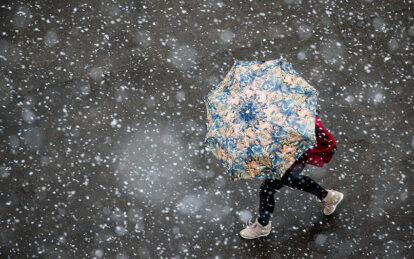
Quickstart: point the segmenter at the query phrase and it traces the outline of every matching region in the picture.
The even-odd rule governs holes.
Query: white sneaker
[[[263,226],[259,223],[257,217],[256,220],[253,224],[249,219],[249,223],[246,228],[240,231],[241,238],[242,237],[246,239],[254,239],[260,237],[266,236],[270,234],[271,230],[271,224],[270,220],[269,223],[265,226]]]
[[[335,210],[337,206],[342,200],[344,196],[343,193],[333,190],[326,190],[328,191],[328,195],[326,196],[324,200],[320,201],[321,202],[324,209],[323,211],[325,215],[331,215]]]

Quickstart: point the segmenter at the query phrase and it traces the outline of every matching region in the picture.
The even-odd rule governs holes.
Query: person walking
[[[249,239],[254,239],[260,237],[268,236],[271,231],[271,223],[270,219],[275,206],[274,194],[279,190],[285,186],[307,192],[316,196],[318,200],[323,205],[323,213],[330,216],[335,210],[337,206],[342,200],[344,196],[341,192],[324,188],[315,181],[309,177],[301,174],[306,164],[310,164],[320,167],[329,162],[336,150],[336,142],[332,135],[325,129],[321,123],[319,116],[316,116],[315,125],[315,131],[317,142],[314,147],[308,150],[297,160],[293,164],[285,173],[281,179],[266,178],[261,185],[260,190],[259,216],[253,224],[249,219],[247,227],[239,232],[242,238]]]
[[[317,100],[320,93],[302,77],[284,57],[275,60],[261,61],[236,60],[230,70],[222,81],[203,98],[206,106],[207,114],[207,130],[205,140],[206,150],[211,152],[222,164],[232,181],[237,181],[243,179],[265,179],[260,189],[259,216],[254,223],[249,222],[248,226],[240,232],[241,237],[250,239],[269,235],[271,228],[270,218],[274,208],[274,194],[284,186],[295,188],[315,195],[324,207],[324,214],[331,215],[343,198],[343,194],[337,191],[325,189],[312,179],[300,174],[307,163],[321,167],[330,161],[336,149],[336,144],[334,138],[321,124],[317,109]]]

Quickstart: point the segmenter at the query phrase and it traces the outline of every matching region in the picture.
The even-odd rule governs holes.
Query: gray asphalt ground
[[[414,90],[413,72],[414,22],[413,1],[294,1],[69,1],[0,1],[0,257],[5,258],[351,258],[413,258],[414,216],[413,212]],[[276,208],[272,219],[273,229],[270,236],[256,240],[244,240],[237,235],[248,219],[257,217],[260,180],[231,182],[214,156],[204,150],[203,142],[206,131],[206,112],[202,98],[221,81],[235,60],[270,60],[286,57],[304,78],[321,92],[318,102],[323,123],[337,139],[338,149],[332,161],[323,168],[308,166],[305,172],[324,186],[342,191],[346,197],[332,216],[324,216],[320,205],[308,194],[286,187],[276,194]]]

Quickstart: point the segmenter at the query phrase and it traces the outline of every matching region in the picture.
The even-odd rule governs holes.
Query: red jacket
[[[305,163],[313,165],[320,167],[323,167],[324,163],[328,163],[331,159],[336,149],[336,143],[334,137],[330,134],[328,130],[325,129],[321,123],[319,116],[316,116],[315,124],[316,130],[317,143],[302,156],[300,157],[299,162]]]

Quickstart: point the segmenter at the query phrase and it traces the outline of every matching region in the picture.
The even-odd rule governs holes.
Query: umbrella
[[[236,60],[230,70],[220,84],[203,98],[207,109],[207,133],[204,140],[207,150],[212,152],[222,164],[232,180],[259,178],[271,178],[280,179],[288,168],[303,154],[316,143],[315,130],[315,118],[318,92],[298,74],[287,60],[282,57],[280,59],[265,61],[248,61]]]

